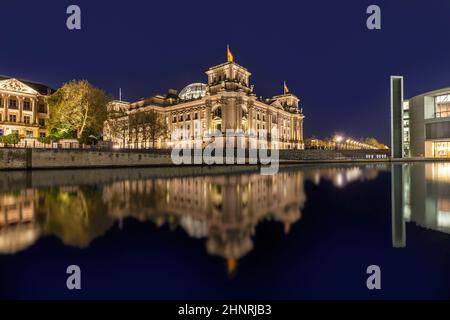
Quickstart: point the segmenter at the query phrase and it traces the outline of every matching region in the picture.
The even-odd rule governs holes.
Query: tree
[[[68,134],[80,140],[84,137],[83,133],[89,128],[89,132],[94,132],[97,137],[101,135],[104,123],[107,118],[107,105],[111,99],[103,90],[94,87],[85,80],[74,80],[65,84],[47,99],[49,110],[50,118],[48,122],[48,132],[54,134],[57,132],[64,136]]]
[[[151,111],[139,112],[130,115],[129,120],[130,131],[134,129],[136,137],[135,136],[135,141],[139,140],[139,135],[142,139],[141,140],[146,147],[148,140],[152,142],[152,147],[155,148],[156,141],[159,137],[166,136],[168,129],[166,124],[163,118],[156,111],[150,110]]]
[[[108,111],[108,115],[107,119],[104,124],[104,136],[110,137],[111,141],[114,143],[118,141],[122,141],[122,146],[125,146],[125,142],[127,134],[129,128],[129,124],[126,112],[122,110],[116,110],[112,109]]]
[[[373,146],[379,149],[386,149],[387,147],[387,146],[379,142],[378,141],[376,138],[371,137],[363,140],[366,144]]]
[[[167,125],[163,117],[161,117],[158,113],[154,111],[149,111],[151,112],[147,112],[145,118],[147,126],[148,134],[149,138],[152,143],[152,147],[155,148],[155,143],[158,138],[166,136],[168,131]]]
[[[5,136],[1,136],[0,138],[0,142],[5,144],[6,145],[16,145],[20,140],[19,134],[17,133],[13,133]]]

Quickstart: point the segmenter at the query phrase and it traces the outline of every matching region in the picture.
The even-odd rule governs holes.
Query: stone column
[[[253,110],[252,106],[248,105],[248,129],[249,131],[253,129]]]
[[[229,100],[224,98],[223,98],[220,103],[221,111],[221,132],[224,132],[229,118],[228,113],[230,109],[228,103],[229,105]]]
[[[194,118],[195,111],[194,111],[191,109],[189,113],[190,113],[190,131],[191,139],[193,140],[195,135]]]
[[[9,107],[9,101],[10,95],[5,95],[4,97],[5,101],[4,108],[5,121],[9,121],[8,117],[9,117],[8,111]]]
[[[270,135],[270,140],[272,140],[272,114],[271,110],[268,110],[267,115],[267,121],[268,125],[267,126],[267,134]]]
[[[224,99],[224,102],[222,106],[222,133],[224,133],[226,129],[233,128],[235,124],[231,123],[235,121],[232,120],[236,118],[233,117],[234,109],[234,98],[226,98],[228,99]]]
[[[300,117],[297,122],[298,123],[297,130],[297,138],[299,143],[303,143],[303,139],[302,126],[302,120]]]
[[[17,122],[22,123],[23,121],[22,117],[23,109],[23,97],[17,97],[18,107],[18,117]]]
[[[244,102],[241,102],[237,104],[237,122],[236,129],[240,131],[241,129],[242,131],[242,103]]]
[[[206,129],[209,134],[211,131],[211,108],[210,104],[207,104],[205,110],[205,115]]]
[[[1,99],[0,108],[0,113],[2,116],[2,121],[6,121],[5,110],[6,112],[6,100],[5,100],[6,98],[4,94],[2,94],[1,96],[0,94]]]
[[[36,124],[37,122],[37,109],[38,107],[37,98],[32,98],[31,101],[32,114],[32,119],[31,124]]]

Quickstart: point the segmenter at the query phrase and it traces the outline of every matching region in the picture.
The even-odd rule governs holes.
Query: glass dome
[[[205,96],[206,92],[206,84],[202,83],[193,83],[188,85],[181,90],[179,94],[179,98],[182,100],[187,100],[196,99]]]

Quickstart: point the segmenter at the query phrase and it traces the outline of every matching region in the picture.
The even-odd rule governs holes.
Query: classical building
[[[47,86],[42,84],[28,81],[19,80],[10,77],[0,76],[0,136],[17,133],[23,138],[33,138],[44,137],[46,132],[45,128],[48,117],[48,107],[44,98],[54,92]]]
[[[177,129],[185,131],[189,139],[197,141],[202,138],[205,143],[209,134],[216,130],[220,131],[224,134],[229,129],[248,135],[255,134],[260,130],[267,130],[267,140],[271,141],[273,135],[277,133],[279,149],[303,149],[303,115],[302,110],[299,106],[299,98],[289,92],[285,85],[285,94],[266,99],[256,96],[250,83],[250,73],[247,69],[232,61],[221,64],[210,68],[206,71],[207,83],[194,83],[187,86],[179,92],[171,88],[165,95],[157,95],[131,103],[120,101],[114,101],[111,105],[111,109],[122,112],[124,116],[113,119],[123,124],[118,127],[105,124],[105,138],[114,142],[115,147],[128,148],[148,148],[154,145],[149,141],[145,123],[137,126],[131,124],[130,119],[134,115],[152,110],[158,113],[167,126],[168,135],[158,137],[154,147],[169,148],[175,139],[172,135]],[[186,139],[187,137],[178,137],[177,139]]]

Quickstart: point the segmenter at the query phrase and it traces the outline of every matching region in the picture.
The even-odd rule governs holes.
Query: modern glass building
[[[409,157],[450,158],[450,87],[432,91],[418,95],[409,99],[403,99],[403,77],[391,77],[391,126],[393,158]]]

